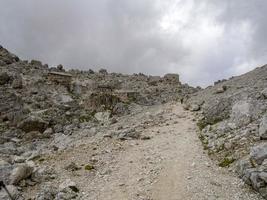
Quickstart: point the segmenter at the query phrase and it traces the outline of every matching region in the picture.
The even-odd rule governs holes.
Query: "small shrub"
[[[88,164],[86,165],[85,165],[84,169],[90,171],[96,168],[93,167],[95,166],[93,166],[89,164]]]
[[[226,157],[226,158],[223,159],[219,164],[220,167],[229,167],[235,160],[236,159]]]

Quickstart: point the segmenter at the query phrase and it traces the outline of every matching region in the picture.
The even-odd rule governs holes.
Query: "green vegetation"
[[[218,165],[221,167],[229,167],[235,160],[235,159],[227,157],[225,157]]]
[[[203,120],[199,120],[197,123],[197,125],[200,131],[202,131],[205,127],[209,125],[213,125],[218,123],[222,121],[224,119],[218,118],[216,118],[211,121]]]
[[[93,166],[89,164],[88,164],[86,165],[85,165],[84,169],[90,171],[96,168],[93,167],[95,166]]]

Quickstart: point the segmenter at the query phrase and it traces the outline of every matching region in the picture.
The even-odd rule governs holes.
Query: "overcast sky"
[[[92,69],[106,68],[111,72],[134,73],[140,72],[155,75],[163,75],[167,73],[179,73],[182,81],[194,85],[207,86],[217,80],[246,72],[256,67],[267,63],[267,0],[261,0],[0,0],[0,44],[19,56],[23,59],[37,59],[52,66],[61,63],[67,68]]]

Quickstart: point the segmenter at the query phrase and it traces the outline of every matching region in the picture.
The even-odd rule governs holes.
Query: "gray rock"
[[[197,104],[194,104],[190,105],[190,106],[189,110],[192,111],[199,111],[200,110],[200,106]]]
[[[253,168],[252,164],[249,158],[245,159],[240,160],[237,164],[236,171],[240,177],[243,177],[245,174],[247,169],[249,169]]]
[[[37,194],[35,198],[37,200],[53,200],[55,197],[57,193],[57,189],[53,186],[51,185],[53,184],[47,184],[49,183],[45,184]]]
[[[76,171],[80,169],[82,168],[80,167],[76,164],[77,163],[72,162],[64,168],[65,170],[72,171]]]
[[[16,154],[13,158],[13,161],[16,163],[21,163],[25,162],[26,158],[22,156],[16,156]]]
[[[34,171],[34,172],[31,176],[31,178],[33,181],[38,183],[52,180],[56,178],[57,176],[55,171],[53,167],[49,166],[45,166],[47,167],[41,167],[40,169],[40,167]]]
[[[217,89],[215,93],[217,94],[224,93],[226,91],[227,87],[225,86],[224,86],[217,88]]]
[[[52,135],[53,133],[53,129],[51,128],[46,129],[43,133],[43,135],[47,136],[47,137]]]
[[[13,169],[14,169],[14,166],[10,165],[9,163],[3,162],[1,166],[0,164],[0,180],[4,181],[5,183],[9,183],[10,175],[11,174]]]
[[[59,191],[56,195],[55,200],[63,200],[61,199],[67,200],[74,199],[78,197],[78,194],[76,194],[80,191],[79,190],[76,185],[76,183],[69,179],[66,180],[62,183],[59,185]]]
[[[265,89],[261,91],[261,94],[265,97],[263,98],[267,98],[267,88],[265,88]]]
[[[259,178],[265,181],[266,184],[267,182],[267,172],[260,172],[259,174]]]
[[[101,74],[107,75],[108,73],[106,69],[100,69],[99,72]]]
[[[11,78],[6,72],[2,72],[4,73],[0,73],[0,85],[2,85],[6,84],[10,82]]]
[[[267,187],[261,187],[263,188],[259,188],[259,190],[258,190],[262,197],[265,197],[263,198],[267,199]]]
[[[12,83],[12,87],[15,89],[21,89],[23,87],[23,83],[22,78],[21,76],[16,76],[13,81]]]
[[[267,172],[267,159],[265,159],[262,163],[259,168],[260,171],[264,171]]]
[[[259,136],[263,139],[267,139],[267,114],[265,114],[262,119],[259,127]]]
[[[250,177],[252,185],[255,190],[259,190],[258,189],[263,187],[265,186],[265,182],[264,181],[260,179],[259,174],[259,172],[252,172]]]
[[[141,135],[139,132],[137,132],[133,127],[132,129],[128,129],[124,130],[123,131],[119,133],[118,138],[122,140],[135,139],[139,139]]]
[[[64,69],[63,65],[59,64],[57,67],[58,70],[63,71],[63,67]]]
[[[17,147],[15,143],[11,142],[7,142],[2,145],[0,145],[0,153],[10,155],[19,155],[21,152]]]
[[[119,115],[125,115],[130,113],[130,111],[128,107],[125,103],[120,102],[116,104],[113,109],[113,113]]]
[[[63,126],[60,124],[56,124],[53,128],[55,133],[63,132]]]
[[[75,192],[78,192],[79,190],[77,187],[76,183],[70,179],[65,180],[63,183],[62,182],[59,186],[59,190],[62,191],[63,191],[70,188],[72,190]]]
[[[16,187],[12,185],[7,185],[6,187],[9,192],[11,196],[14,200],[22,200],[24,199]],[[1,190],[0,191],[0,199],[3,200],[10,200],[10,198],[8,194],[3,189]]]
[[[173,83],[180,84],[179,75],[177,74],[165,74],[163,78],[163,80],[169,83]]]
[[[250,103],[246,101],[238,101],[233,105],[232,109],[231,116],[232,121],[239,127],[244,126],[250,123],[251,121],[251,114],[250,109],[252,109]]]
[[[251,160],[257,164],[257,165],[261,165],[266,158],[267,160],[267,143],[263,144],[257,145],[259,146],[254,146],[251,150],[250,154],[251,158]]]
[[[109,120],[111,113],[109,112],[99,112],[94,115],[97,120],[101,122],[107,122]]]
[[[22,180],[27,178],[31,175],[33,171],[33,167],[30,166],[26,164],[22,164],[24,165],[21,165],[15,168],[12,172],[10,176],[10,183],[14,185],[16,185]]]
[[[37,60],[31,60],[30,64],[36,66],[40,67],[41,65],[42,67],[42,62]]]

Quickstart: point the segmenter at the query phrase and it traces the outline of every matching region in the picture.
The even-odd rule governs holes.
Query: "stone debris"
[[[216,82],[214,86],[203,90],[199,87],[195,88],[180,82],[179,74],[167,74],[163,77],[157,76],[147,76],[141,73],[130,75],[115,73],[110,73],[105,69],[101,69],[97,72],[90,69],[86,71],[78,70],[65,70],[62,65],[51,67],[37,60],[23,61],[0,45],[0,177],[6,184],[12,195],[17,199],[30,199],[43,200],[98,199],[100,184],[85,192],[83,186],[89,182],[93,187],[95,182],[108,183],[108,187],[114,189],[118,186],[126,192],[130,186],[126,182],[128,177],[119,177],[118,184],[109,182],[109,178],[116,173],[120,164],[129,164],[129,170],[138,169],[140,173],[133,178],[139,183],[133,182],[131,191],[139,187],[131,196],[133,200],[142,199],[150,199],[149,189],[144,186],[152,186],[162,167],[161,163],[165,158],[160,156],[153,146],[147,149],[138,149],[135,155],[144,154],[140,163],[135,157],[129,158],[125,154],[121,161],[126,163],[116,163],[116,156],[128,149],[134,149],[145,144],[151,145],[158,136],[162,137],[161,129],[165,128],[165,133],[171,137],[176,134],[180,136],[179,130],[172,130],[172,126],[179,126],[179,119],[189,121],[193,126],[196,118],[200,131],[200,138],[204,147],[220,166],[236,170],[244,182],[250,185],[264,197],[267,198],[267,161],[265,140],[267,139],[266,122],[267,99],[266,84],[267,65],[255,70],[241,77]],[[195,115],[194,120],[185,113],[172,113],[172,105],[181,103],[186,110],[192,111]],[[159,148],[168,153],[169,141],[161,139],[167,143]],[[193,161],[190,171],[198,168],[199,163]],[[222,187],[219,181],[209,183],[218,188]],[[7,195],[0,190],[0,199],[6,199]],[[196,177],[188,175],[187,181],[194,181]],[[207,163],[205,167],[212,168],[212,164]],[[80,176],[86,182],[78,182]],[[86,154],[83,158],[78,156],[82,153]],[[150,130],[156,126],[158,130]],[[152,176],[147,180],[143,177]]]
[[[238,77],[234,77],[228,80],[219,81],[213,86],[200,91],[188,98],[184,103],[184,107],[188,109],[197,102],[204,102],[199,111],[195,113],[200,133],[199,133],[204,149],[208,151],[209,155],[216,160],[220,166],[227,167],[237,172],[244,182],[250,185],[264,197],[267,198],[267,186],[265,176],[266,167],[265,163],[266,155],[267,124],[266,117],[267,103],[266,99],[267,95],[266,83],[267,69],[267,64],[243,75]]]

